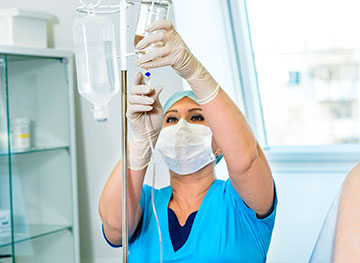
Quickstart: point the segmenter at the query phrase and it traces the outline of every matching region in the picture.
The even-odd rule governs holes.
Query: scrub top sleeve
[[[152,187],[148,185],[143,185],[142,192],[140,200],[141,213],[143,214],[146,208],[149,204],[150,201],[151,203],[151,193]]]
[[[264,231],[272,231],[274,226],[277,206],[278,201],[277,200],[277,195],[276,191],[275,182],[274,183],[274,197],[272,210],[270,214],[266,217],[264,218],[258,218],[255,211],[248,207],[236,191],[231,182],[229,178],[226,182],[226,191],[228,194],[229,198],[231,198],[236,207],[239,211],[241,213],[245,214],[253,223],[253,224],[257,226],[259,230]]]

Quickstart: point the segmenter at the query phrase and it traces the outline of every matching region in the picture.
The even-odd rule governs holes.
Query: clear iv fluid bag
[[[138,42],[142,40],[146,34],[145,29],[148,25],[156,21],[160,20],[164,20],[168,19],[169,12],[172,1],[170,0],[159,0],[155,1],[143,0],[140,3],[140,7],[137,24],[135,35],[134,44],[136,46]]]
[[[77,71],[78,89],[80,94],[94,105],[95,109],[93,110],[95,120],[99,122],[103,122],[107,120],[109,116],[109,110],[107,105],[112,98],[119,92],[119,81],[114,32],[114,27],[110,18],[98,16],[89,13],[86,17],[75,20],[73,27],[73,33],[75,44],[75,50]]]

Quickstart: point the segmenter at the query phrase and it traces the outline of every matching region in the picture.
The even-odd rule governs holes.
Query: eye
[[[176,117],[172,116],[168,116],[166,119],[166,123],[174,123],[178,121],[178,119]]]
[[[204,117],[200,114],[195,114],[191,116],[190,120],[193,121],[204,121]]]

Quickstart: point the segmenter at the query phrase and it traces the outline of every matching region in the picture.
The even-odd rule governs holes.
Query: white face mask
[[[162,156],[170,170],[171,170],[178,174],[190,174],[198,171],[210,163],[216,160],[216,158],[211,148],[212,138],[212,133],[209,127],[204,125],[187,123],[182,117],[177,124],[165,128],[161,130],[157,143],[156,149]]]

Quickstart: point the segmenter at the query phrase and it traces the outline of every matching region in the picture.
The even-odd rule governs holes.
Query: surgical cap
[[[163,108],[164,112],[165,115],[167,112],[175,103],[184,98],[187,97],[191,99],[198,104],[199,104],[197,99],[193,91],[191,90],[188,90],[184,91],[179,91],[173,94],[166,102]]]
[[[175,93],[168,99],[164,105],[163,110],[164,114],[168,113],[167,112],[175,103],[184,98],[187,97],[189,98],[198,104],[199,104],[197,99],[193,91],[191,90],[188,90],[184,91],[179,91]],[[220,162],[223,157],[222,153],[221,155],[216,157],[216,164],[218,164]]]

